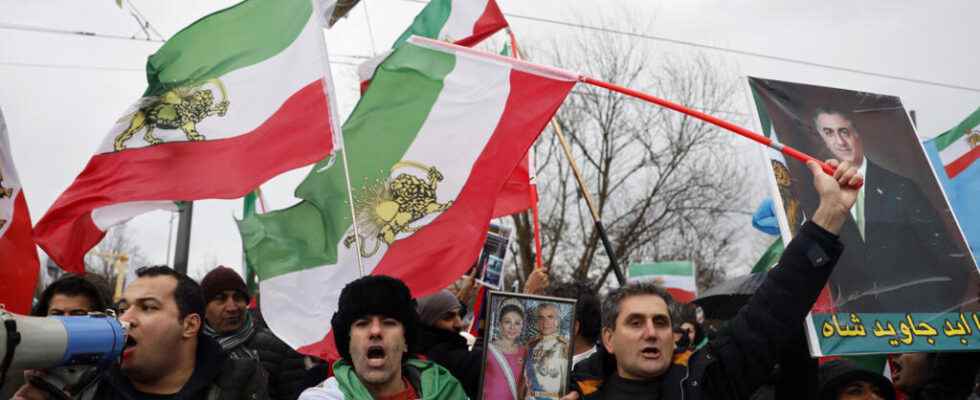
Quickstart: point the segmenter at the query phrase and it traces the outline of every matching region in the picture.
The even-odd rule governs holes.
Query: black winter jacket
[[[308,387],[305,382],[307,373],[303,355],[297,352],[273,334],[269,329],[257,326],[255,334],[243,345],[247,348],[257,352],[262,365],[268,375],[269,397],[274,400],[296,400],[302,391]]]
[[[482,349],[474,346],[473,350],[468,349],[466,339],[457,333],[422,325],[421,324],[418,337],[419,351],[428,359],[446,368],[462,385],[468,397],[472,399],[478,399],[477,393],[479,389],[482,363]]]
[[[706,346],[693,354],[686,364],[675,363],[659,379],[662,386],[657,397],[632,396],[630,400],[642,400],[646,398],[697,400],[706,399],[747,399],[769,376],[773,367],[791,344],[798,328],[826,283],[843,248],[837,236],[808,221],[786,248],[777,266],[768,272],[766,279],[754,295],[722,332]],[[614,399],[613,392],[620,392],[612,385],[604,387],[616,370],[615,358],[600,348],[600,351],[578,364],[572,374],[572,388],[581,393],[584,399]]]
[[[199,339],[195,367],[189,380],[177,394],[177,398],[183,400],[268,400],[265,372],[256,361],[249,359],[232,359],[226,356],[215,340],[201,335]],[[116,365],[107,371],[77,398],[81,400],[142,400],[137,391]]]

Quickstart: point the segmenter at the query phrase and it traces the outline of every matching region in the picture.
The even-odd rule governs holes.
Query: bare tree
[[[578,85],[559,112],[558,121],[572,145],[574,155],[612,241],[614,255],[622,266],[630,261],[690,259],[696,262],[701,287],[709,286],[724,277],[723,268],[734,257],[736,238],[747,224],[732,219],[748,215],[751,207],[744,199],[747,192],[743,162],[733,154],[733,136],[699,120],[588,85]],[[710,59],[702,55],[679,57],[652,52],[643,42],[619,35],[590,32],[564,36],[552,46],[553,62],[562,67],[659,96],[710,113],[726,113],[736,108],[737,82]],[[554,133],[548,128],[536,144],[544,262],[556,278],[595,282],[604,277],[608,261],[588,210]],[[531,221],[526,213],[513,216],[518,245],[514,248],[521,275],[526,276],[533,268]]]
[[[127,224],[121,224],[109,229],[102,241],[85,256],[86,272],[100,275],[115,288],[116,276],[113,255],[118,254],[126,255],[128,259],[128,267],[133,268],[145,265],[146,259],[139,246],[127,232]]]

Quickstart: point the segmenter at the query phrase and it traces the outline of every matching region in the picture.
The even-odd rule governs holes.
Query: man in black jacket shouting
[[[644,282],[628,284],[611,292],[602,305],[602,347],[599,352],[577,365],[572,375],[573,387],[576,391],[562,399],[686,399],[746,399],[769,375],[775,363],[791,342],[794,334],[824,286],[843,248],[836,236],[855,201],[862,178],[850,163],[830,160],[829,164],[837,169],[833,176],[825,174],[814,161],[807,164],[814,176],[814,185],[820,197],[820,206],[787,247],[777,267],[770,271],[765,281],[750,301],[717,337],[686,360],[674,359],[674,344],[671,320],[668,310],[673,300],[663,288]]]

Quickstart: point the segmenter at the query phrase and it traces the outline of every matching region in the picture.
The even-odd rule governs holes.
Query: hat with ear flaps
[[[352,324],[358,319],[372,315],[380,315],[398,320],[403,326],[406,343],[409,354],[415,354],[418,319],[415,300],[411,297],[411,293],[407,286],[400,280],[392,277],[380,275],[369,275],[350,282],[342,289],[338,303],[338,309],[331,319],[331,327],[337,349],[339,353],[347,362],[351,362],[350,349],[350,332]]]

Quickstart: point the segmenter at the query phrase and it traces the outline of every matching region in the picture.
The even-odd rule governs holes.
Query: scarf
[[[250,313],[245,311],[245,319],[241,327],[236,331],[221,335],[206,323],[204,325],[204,334],[216,340],[224,352],[228,354],[231,359],[258,359],[258,354],[254,351],[241,346],[255,334],[256,329]]]

